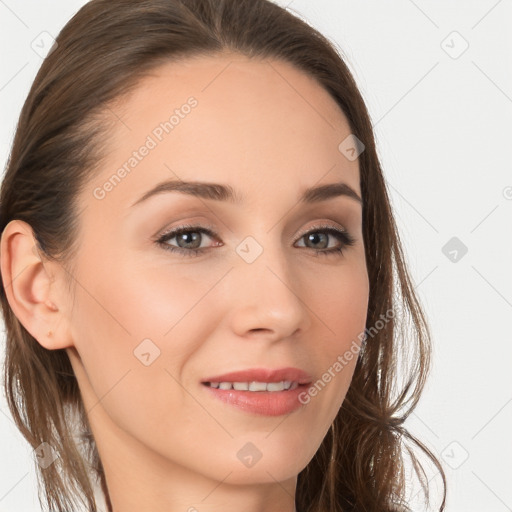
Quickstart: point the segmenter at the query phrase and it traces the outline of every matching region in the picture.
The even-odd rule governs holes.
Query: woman
[[[92,511],[98,510],[94,492],[97,477],[109,511],[170,510],[389,511],[407,506],[403,456],[409,440],[423,451],[445,477],[435,456],[402,426],[419,399],[429,366],[429,331],[409,278],[378,159],[368,112],[349,70],[327,39],[291,13],[265,0],[92,0],[64,28],[38,73],[22,111],[0,197],[2,304],[6,330],[5,386],[9,407],[20,430],[35,450],[49,509],[62,512],[82,501]],[[415,455],[411,455],[428,500],[428,487]]]

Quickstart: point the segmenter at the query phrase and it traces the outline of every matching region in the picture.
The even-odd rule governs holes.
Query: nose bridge
[[[237,297],[235,301],[233,313],[234,327],[241,336],[249,330],[260,329],[271,331],[276,338],[290,336],[299,328],[306,329],[309,324],[309,314],[300,290],[300,276],[296,274],[297,266],[292,263],[279,238],[267,233],[258,237],[248,236],[235,248],[238,255],[234,271],[234,278],[236,279]]]

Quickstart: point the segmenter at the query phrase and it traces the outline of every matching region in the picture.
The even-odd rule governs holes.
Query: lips
[[[276,369],[256,368],[211,376],[201,381],[203,384],[214,382],[256,382],[275,383],[283,381],[289,381],[296,382],[300,385],[311,383],[312,379],[310,375],[301,369],[292,367]]]
[[[301,369],[290,367],[277,369],[257,368],[211,376],[201,381],[204,390],[213,398],[246,413],[267,416],[279,416],[291,413],[306,406],[298,398],[312,381],[311,376]]]

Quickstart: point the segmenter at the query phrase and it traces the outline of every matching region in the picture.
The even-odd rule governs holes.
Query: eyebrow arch
[[[240,204],[242,202],[242,198],[231,186],[227,185],[212,183],[192,181],[186,182],[172,179],[160,183],[142,195],[131,207],[141,203],[153,196],[162,193],[174,191],[205,199],[221,201],[227,201]],[[362,204],[362,200],[352,187],[344,183],[340,182],[339,183],[325,184],[306,189],[299,199],[299,203],[314,203],[323,201],[334,197],[343,196],[353,199]]]

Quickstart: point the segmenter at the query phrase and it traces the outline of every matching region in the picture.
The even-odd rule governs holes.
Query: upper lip
[[[301,369],[290,367],[275,369],[257,368],[250,369],[212,376],[201,381],[202,382],[249,382],[253,381],[260,382],[277,382],[286,381],[297,382],[300,384],[309,384],[312,380],[309,374]]]

